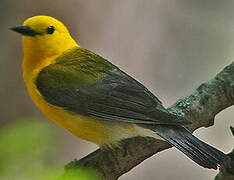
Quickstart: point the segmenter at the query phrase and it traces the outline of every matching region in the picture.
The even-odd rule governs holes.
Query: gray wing
[[[106,65],[107,61],[101,63],[98,61],[89,61],[89,65],[85,65],[85,68],[80,66],[81,62],[75,59],[71,62],[65,61],[53,64],[43,69],[39,74],[36,80],[36,84],[37,88],[47,102],[55,106],[61,107],[74,113],[80,114],[97,118],[104,120],[120,121],[133,123],[150,124],[179,124],[181,125],[190,123],[187,119],[171,114],[164,108],[159,100],[147,89],[141,84],[119,69],[112,64]]]

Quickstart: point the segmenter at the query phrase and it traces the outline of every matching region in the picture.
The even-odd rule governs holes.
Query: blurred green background
[[[0,180],[20,180],[43,179],[62,173],[63,166],[74,158],[78,159],[93,151],[98,146],[77,138],[44,117],[34,105],[28,96],[22,78],[21,62],[23,57],[21,43],[21,37],[7,28],[21,24],[26,18],[36,15],[48,15],[56,17],[65,23],[70,30],[73,37],[78,41],[80,45],[105,57],[141,82],[163,101],[165,106],[171,105],[179,98],[190,94],[199,84],[210,79],[225,66],[232,62],[234,58],[234,1],[202,0],[193,1],[189,0],[121,0],[117,1],[103,0],[71,0],[67,1],[63,0],[52,1],[42,0],[38,1],[32,0],[11,1],[1,0],[0,7],[0,86]],[[121,180],[151,179],[166,180],[174,179],[187,180],[205,180],[212,179],[217,172],[201,168],[174,148],[163,152],[145,161],[121,178]],[[216,116],[215,126],[198,130],[194,133],[207,142],[226,152],[230,151],[233,147],[233,138],[228,128],[233,122],[234,107],[230,107]]]

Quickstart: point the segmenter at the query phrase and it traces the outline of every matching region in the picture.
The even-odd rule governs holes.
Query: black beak
[[[16,27],[11,27],[10,29],[21,34],[25,36],[32,36],[32,37],[36,35],[40,35],[41,34],[31,29],[30,27],[26,26],[14,26]]]

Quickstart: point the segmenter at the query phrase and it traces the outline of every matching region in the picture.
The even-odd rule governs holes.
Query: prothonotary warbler
[[[29,94],[33,101],[37,106],[47,117],[66,129],[76,136],[95,143],[100,146],[106,146],[116,145],[120,140],[136,136],[147,136],[164,139],[174,146],[198,164],[206,168],[210,168],[217,169],[217,166],[222,165],[228,166],[229,162],[229,158],[222,152],[203,142],[191,134],[183,125],[191,123],[187,119],[170,113],[164,108],[158,98],[151,93],[147,88],[104,58],[88,50],[81,47],[74,41],[65,25],[57,19],[47,16],[34,16],[26,20],[22,26],[16,26],[11,29],[23,35],[23,49],[24,53],[23,64],[23,77]]]

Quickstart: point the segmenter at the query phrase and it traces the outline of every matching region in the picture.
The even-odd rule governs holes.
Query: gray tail
[[[203,142],[194,136],[185,128],[181,126],[158,125],[154,127],[153,126],[153,130],[160,136],[178,149],[198,164],[206,168],[213,169],[217,169],[218,166],[223,165],[226,167],[230,167],[230,159],[227,155],[213,147]]]

